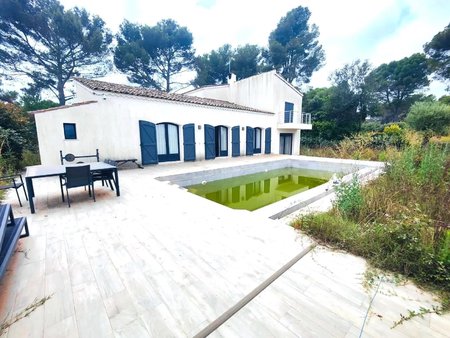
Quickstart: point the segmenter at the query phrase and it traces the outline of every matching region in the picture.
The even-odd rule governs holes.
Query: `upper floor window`
[[[76,128],[76,124],[74,123],[63,123],[64,133],[64,138],[67,139],[77,139]]]
[[[289,102],[285,102],[284,123],[291,123],[293,122],[294,108],[294,104]]]

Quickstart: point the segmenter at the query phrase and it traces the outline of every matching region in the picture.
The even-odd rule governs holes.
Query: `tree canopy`
[[[424,47],[426,53],[430,58],[431,62],[430,62],[432,70],[433,70],[438,78],[448,82],[450,81],[450,24],[448,24],[443,31],[436,34],[429,43],[427,43]]]
[[[155,26],[139,25],[124,21],[120,27],[120,31],[117,35],[117,39],[118,45],[115,50],[114,57],[114,61],[117,68],[127,74],[129,81],[140,84],[140,85],[161,90],[170,91],[175,83],[174,76],[188,70],[193,69],[194,61],[193,37],[189,30],[185,27],[180,27],[174,20],[168,19],[158,22]]]
[[[233,49],[228,43],[215,51],[197,57],[195,61],[195,70],[197,71],[197,75],[192,84],[195,86],[214,85],[227,83],[227,79],[230,72],[235,73],[238,79],[243,79],[258,74],[261,69],[261,48],[256,45],[247,44]]]
[[[0,13],[0,63],[8,70],[25,74],[30,77],[36,86],[49,89],[56,95],[61,105],[65,104],[64,86],[70,77],[76,74],[83,67],[103,64],[108,51],[108,47],[112,40],[112,36],[106,28],[103,20],[97,16],[91,16],[86,10],[77,8],[67,10],[56,0],[2,0],[2,9]]]
[[[288,12],[279,22],[275,30],[270,33],[269,40],[268,63],[282,74],[286,80],[292,83],[295,81],[299,84],[308,83],[314,71],[320,68],[324,62],[325,58],[325,54],[318,40],[319,34],[318,27],[314,24],[309,24],[311,13],[307,7],[300,6]]]
[[[369,81],[373,91],[377,97],[384,105],[384,114],[386,122],[397,121],[405,116],[411,104],[410,99],[415,92],[429,85],[428,75],[429,71],[427,60],[424,54],[417,53],[397,61],[393,61],[387,64],[383,64],[372,71],[369,75]]]

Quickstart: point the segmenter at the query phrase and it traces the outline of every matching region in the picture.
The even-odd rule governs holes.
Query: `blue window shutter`
[[[246,155],[248,156],[253,155],[253,149],[254,135],[254,131],[252,127],[247,126],[246,129]]]
[[[215,158],[215,129],[212,125],[205,124],[204,126],[205,140],[205,158],[206,160]]]
[[[235,157],[240,156],[240,126],[234,126],[232,129],[232,156]]]
[[[195,161],[196,157],[195,140],[195,125],[191,123],[192,124],[187,124],[183,126],[183,132],[184,152],[184,161]]]
[[[267,128],[266,130],[265,128],[265,154],[270,154],[271,152],[271,128]]]
[[[139,122],[141,154],[142,160],[142,165],[150,164],[154,164],[158,163],[157,145],[156,130],[155,124],[151,123],[152,122],[144,121],[140,120]]]

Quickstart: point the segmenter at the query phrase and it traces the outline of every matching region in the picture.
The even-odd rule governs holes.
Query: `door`
[[[141,156],[141,160],[143,165],[150,164],[157,164],[158,162],[157,148],[156,135],[156,129],[155,124],[147,121],[140,120],[139,123],[140,138]]]
[[[234,126],[232,129],[232,156],[235,157],[240,156],[240,126]]]
[[[287,154],[292,155],[292,134],[290,133],[281,133],[280,136],[280,154]]]
[[[176,161],[180,161],[179,142],[178,125],[170,123],[160,123],[156,125],[157,146],[158,160],[159,162]]]
[[[252,127],[247,126],[246,129],[246,155],[248,156],[253,155],[253,150],[254,136],[254,132]]]
[[[183,135],[184,157],[184,161],[195,161],[196,157],[195,140],[195,125],[193,124],[187,124],[183,126]]]
[[[215,129],[215,153],[216,157],[227,156],[228,156],[228,128],[224,126],[216,126]]]
[[[212,125],[205,124],[204,126],[205,140],[205,158],[206,160],[215,158],[215,129]]]
[[[271,152],[271,128],[267,128],[266,130],[265,128],[265,154],[270,154]]]
[[[285,109],[284,122],[287,123],[292,123],[293,121],[293,116],[294,104],[289,102],[285,102]]]

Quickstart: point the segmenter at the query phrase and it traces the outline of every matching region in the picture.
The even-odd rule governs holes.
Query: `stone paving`
[[[169,183],[155,180],[156,176],[237,165],[284,158],[280,156],[256,156],[251,158],[223,159],[191,163],[175,163],[120,171],[121,197],[97,183],[96,188],[97,202],[93,202],[82,188],[74,190],[72,208],[61,202],[58,178],[39,179],[35,183],[36,214],[30,214],[28,206],[20,208],[12,190],[5,202],[12,203],[15,215],[27,215],[31,236],[21,240],[6,275],[0,283],[0,321],[10,318],[38,299],[51,296],[45,304],[10,327],[3,337],[191,337],[232,306],[302,250],[311,240],[288,226],[286,219],[274,221],[246,211],[232,210],[189,193]],[[367,264],[363,259],[319,246],[302,259],[210,336],[213,337],[358,337],[370,302],[378,284],[367,290],[362,286]],[[382,281],[369,311],[363,337],[449,337],[450,315],[429,314],[409,320],[393,328],[393,324],[410,311],[439,305],[434,296],[408,283],[397,285],[391,281]],[[329,200],[315,202],[312,208],[325,208]]]

